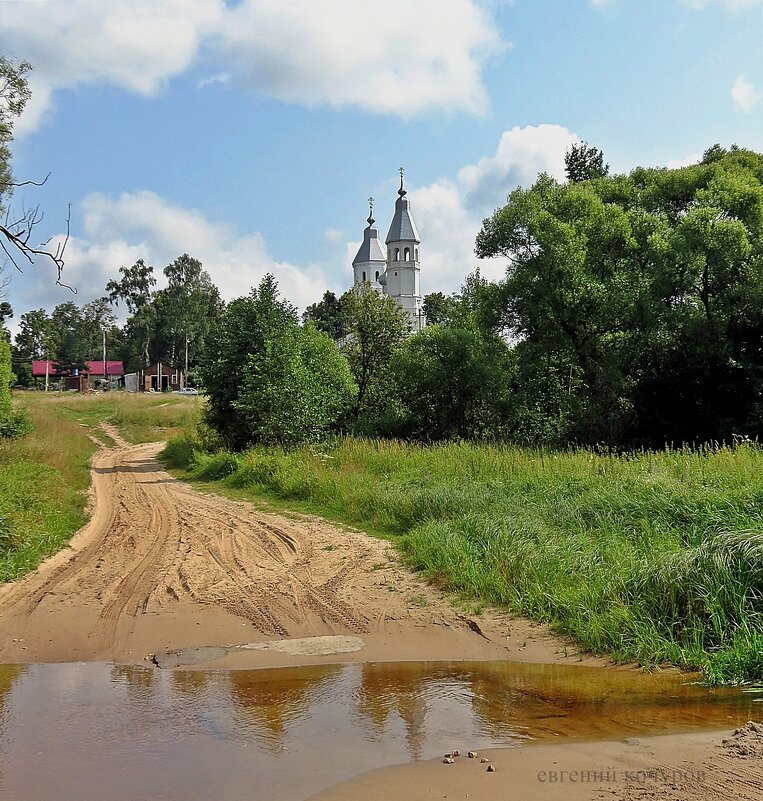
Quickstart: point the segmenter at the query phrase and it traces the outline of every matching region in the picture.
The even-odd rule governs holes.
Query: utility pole
[[[106,328],[104,327],[102,331],[103,337],[102,344],[103,342],[102,360],[103,358],[103,373],[105,384],[108,389],[107,361],[106,346]]]
[[[189,339],[187,329],[185,335],[185,364],[183,376],[183,380],[181,383],[181,388],[186,386],[188,370],[188,351]]]

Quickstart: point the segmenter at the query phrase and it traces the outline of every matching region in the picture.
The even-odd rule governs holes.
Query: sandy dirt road
[[[93,459],[93,518],[63,550],[19,582],[0,588],[0,662],[100,660],[134,662],[155,657],[162,666],[180,665],[246,667],[314,662],[410,659],[507,658],[534,661],[562,661],[563,643],[535,625],[495,614],[468,617],[402,565],[386,542],[312,518],[291,519],[266,513],[254,505],[196,491],[168,474],[156,459],[162,444],[129,445],[112,429],[108,430],[116,446],[100,450]],[[241,648],[286,639],[337,636],[353,639],[359,649],[345,653],[285,653]]]

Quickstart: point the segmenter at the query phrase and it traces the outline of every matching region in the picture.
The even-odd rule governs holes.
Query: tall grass
[[[583,450],[554,453],[509,447],[457,444],[432,447],[344,438],[326,446],[292,451],[252,450],[242,454],[204,453],[191,437],[172,440],[164,455],[170,463],[185,469],[188,475],[265,495],[381,534],[394,535],[410,563],[445,588],[533,617],[574,636],[584,649],[646,664],[666,662],[703,670],[711,682],[738,682],[763,679],[763,452],[755,445],[701,450],[670,450],[618,456]]]
[[[121,392],[113,392],[100,395],[88,395],[77,393],[24,393],[19,396],[26,408],[38,407],[41,412],[46,409],[50,413],[60,415],[83,425],[97,426],[102,420],[116,425],[123,437],[130,442],[139,443],[163,440],[179,434],[193,423],[199,415],[203,400],[199,397],[168,394],[129,394]]]
[[[95,432],[104,444],[112,444],[96,427],[103,421],[114,423],[127,440],[137,442],[157,440],[178,432],[195,420],[199,409],[199,399],[158,395],[126,396],[120,393],[92,396],[66,394],[20,393],[15,399],[32,417],[34,428],[27,436],[11,440],[0,438],[0,583],[18,578],[36,567],[42,559],[63,547],[86,519],[87,492],[90,482],[89,463],[96,446],[87,434]]]
[[[85,509],[89,479],[89,460],[95,448],[82,427],[60,415],[50,413],[40,404],[24,404],[31,414],[34,428],[31,434],[17,440],[0,440],[0,582],[13,580],[36,567],[42,559],[63,547],[71,536],[85,521]]]

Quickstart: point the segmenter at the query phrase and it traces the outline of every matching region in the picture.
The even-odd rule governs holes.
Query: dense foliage
[[[209,400],[207,421],[229,447],[240,449],[254,443],[275,444],[293,444],[318,437],[339,424],[349,409],[357,393],[348,365],[330,338],[311,325],[299,327],[296,309],[286,300],[279,298],[277,286],[272,276],[267,276],[249,295],[231,302],[211,329],[206,359],[200,370]]]
[[[763,194],[763,156],[736,148],[726,151],[716,146],[708,151],[700,164],[676,170],[638,168],[628,176],[601,177],[562,185],[543,175],[532,188],[513,191],[507,205],[485,222],[476,242],[478,256],[502,256],[510,260],[506,278],[488,292],[492,317],[514,341],[519,374],[515,438],[552,442],[606,443],[615,446],[730,440],[735,433],[759,437],[763,423]]]
[[[0,438],[19,437],[31,431],[31,420],[23,410],[13,406],[10,387],[12,378],[10,347],[5,337],[0,335]]]

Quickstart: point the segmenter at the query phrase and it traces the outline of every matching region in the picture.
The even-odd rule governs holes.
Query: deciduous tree
[[[389,395],[390,380],[389,369],[392,355],[402,342],[408,330],[408,322],[405,314],[395,300],[366,285],[356,292],[349,292],[344,296],[348,310],[349,338],[343,351],[348,361],[358,388],[355,410],[357,416],[368,410],[370,414],[380,414]]]

